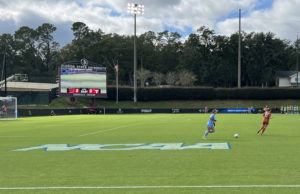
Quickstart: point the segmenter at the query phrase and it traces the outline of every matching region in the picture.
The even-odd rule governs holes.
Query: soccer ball
[[[238,134],[234,134],[234,138],[238,138],[240,136]]]

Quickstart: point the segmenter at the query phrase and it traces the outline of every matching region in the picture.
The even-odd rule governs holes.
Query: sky
[[[7,33],[12,34],[22,26],[26,26],[35,29],[44,23],[50,23],[55,25],[57,28],[53,38],[63,46],[71,42],[74,37],[71,28],[72,24],[79,21],[85,23],[90,29],[95,30],[100,29],[106,33],[114,33],[128,35],[133,35],[134,23],[133,16],[127,12],[127,3],[137,3],[145,6],[145,14],[137,16],[137,34],[141,34],[149,31],[160,32],[167,30],[181,34],[182,40],[186,39],[189,34],[196,33],[199,27],[205,26],[213,30],[219,35],[230,35],[238,31],[238,24],[239,8],[242,12],[241,29],[246,32],[273,32],[277,38],[295,41],[298,35],[300,36],[300,0],[134,0],[40,0],[0,0],[0,34]]]

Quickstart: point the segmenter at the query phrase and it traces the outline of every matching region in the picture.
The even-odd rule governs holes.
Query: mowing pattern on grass
[[[263,136],[259,136],[255,133],[261,127],[262,115],[248,114],[218,114],[218,120],[215,134],[209,134],[206,141],[201,139],[206,129],[206,123],[209,118],[209,114],[153,114],[149,115],[88,115],[22,118],[15,121],[0,121],[0,173],[0,187],[3,193],[20,193],[16,188],[23,188],[22,193],[54,193],[54,188],[63,190],[55,190],[55,193],[73,194],[82,193],[85,187],[84,194],[98,193],[96,187],[111,188],[101,190],[101,193],[109,194],[116,193],[149,193],[177,194],[186,193],[260,193],[299,193],[300,172],[298,168],[300,159],[300,115],[284,115],[274,114],[269,126]],[[141,144],[145,142],[158,143],[165,142],[169,143],[184,142],[186,146],[198,143],[218,143],[229,142],[232,148],[231,150],[192,149],[160,151],[156,150],[108,151],[81,151],[77,150],[57,152],[46,152],[40,149],[27,152],[14,152],[10,150],[48,144],[63,144],[70,143],[70,145],[99,144]],[[45,190],[29,190],[25,188],[40,188]],[[238,140],[233,137],[234,133],[240,134]],[[85,136],[81,134],[90,134]]]

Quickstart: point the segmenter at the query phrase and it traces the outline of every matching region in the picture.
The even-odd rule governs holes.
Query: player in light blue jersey
[[[215,132],[215,128],[214,128],[216,120],[216,117],[217,111],[215,108],[212,112],[212,115],[211,113],[210,118],[208,122],[207,123],[207,129],[203,137],[204,140],[206,140],[206,138],[209,133],[213,133]]]

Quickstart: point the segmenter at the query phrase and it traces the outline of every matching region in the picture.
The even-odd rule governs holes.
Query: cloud
[[[297,34],[300,34],[300,26],[298,25],[300,22],[300,15],[298,14],[300,7],[300,0],[291,0],[287,1],[277,0],[272,4],[272,6],[266,9],[254,10],[249,13],[244,14],[241,21],[242,25],[242,30],[246,32],[273,32],[278,38],[284,39],[295,40]],[[217,30],[219,33],[229,35],[238,31],[238,18],[230,18],[218,23],[217,26]]]
[[[287,1],[275,0],[218,0],[216,1],[208,0],[138,0],[134,1],[130,0],[126,1],[122,0],[16,0],[12,1],[0,0],[0,33],[13,33],[22,26],[26,25],[32,28],[36,28],[43,23],[53,23],[57,28],[57,32],[55,32],[55,39],[63,45],[73,39],[71,28],[73,22],[81,21],[88,25],[90,29],[97,30],[99,28],[106,33],[113,33],[133,35],[133,16],[127,13],[127,3],[137,3],[145,5],[145,14],[137,17],[137,33],[140,34],[149,31],[159,32],[166,29],[180,32],[184,38],[190,33],[195,32],[201,26],[206,26],[214,30],[219,34],[229,35],[236,32],[238,28],[238,9],[241,8],[243,12],[242,25],[242,29],[247,32],[262,32],[272,31],[280,37],[291,39],[295,39],[295,34],[300,32],[298,25],[300,17],[297,11],[300,7],[300,0],[291,0]]]

